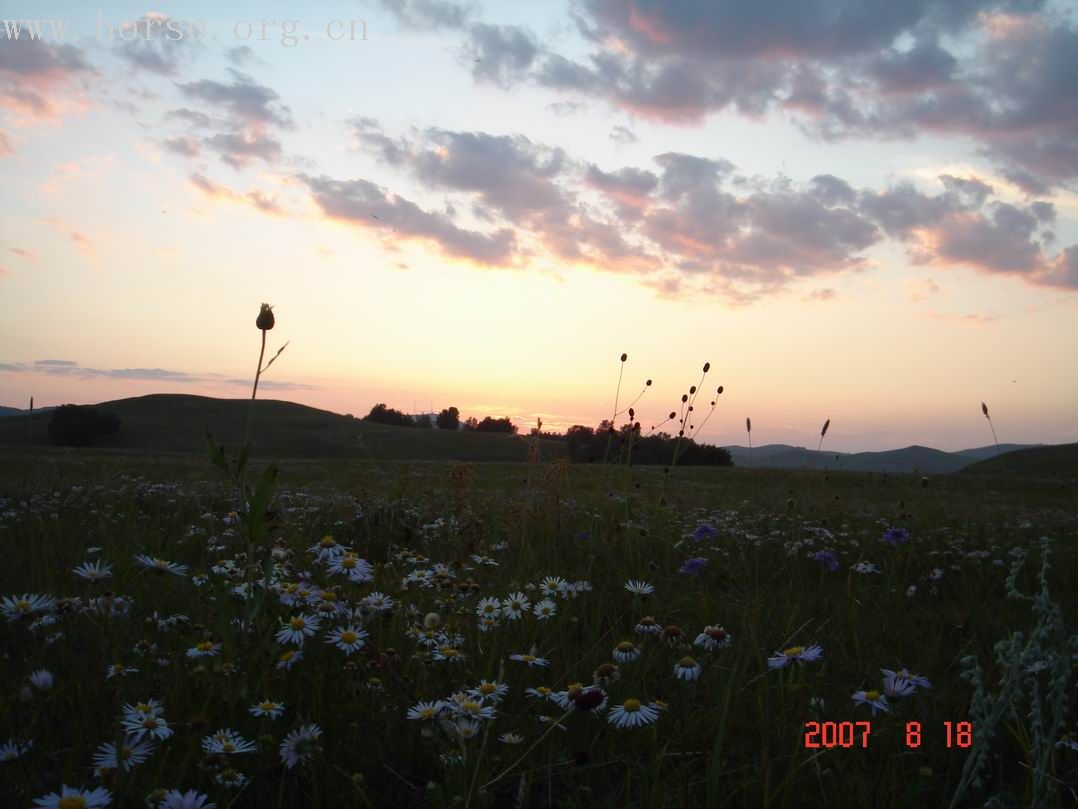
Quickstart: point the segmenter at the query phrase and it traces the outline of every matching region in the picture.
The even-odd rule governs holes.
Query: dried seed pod
[[[275,318],[272,310],[272,306],[262,302],[259,314],[256,320],[256,325],[258,329],[265,331],[273,329],[275,324]]]

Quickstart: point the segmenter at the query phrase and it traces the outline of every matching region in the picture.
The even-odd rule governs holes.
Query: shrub
[[[120,418],[113,413],[101,411],[91,407],[66,404],[55,409],[50,418],[48,433],[53,443],[58,446],[94,446],[99,436],[111,436],[117,434],[121,425]]]

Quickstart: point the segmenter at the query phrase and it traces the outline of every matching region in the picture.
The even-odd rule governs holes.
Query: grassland
[[[0,625],[3,738],[34,745],[3,768],[0,805],[22,807],[63,784],[106,787],[121,806],[141,806],[156,788],[197,789],[219,806],[645,807],[953,807],[1075,805],[1078,715],[1058,694],[1072,686],[1078,642],[1078,512],[1074,482],[972,475],[931,477],[787,471],[570,466],[560,462],[471,464],[315,457],[282,463],[266,534],[252,543],[232,516],[237,494],[201,456],[29,448],[0,450],[0,598],[37,593],[59,599],[51,607]],[[157,699],[172,735],[150,744],[146,759],[129,770],[93,772],[103,744],[124,744],[123,709]],[[871,721],[867,747],[805,749],[806,721]],[[883,688],[881,669],[905,668],[930,680],[875,715],[852,695]],[[503,601],[519,591],[534,606],[549,597],[554,616],[499,617],[483,628],[476,609],[486,597]],[[372,565],[370,582],[336,574],[322,538],[329,535]],[[609,704],[588,710],[570,696],[614,662],[617,679],[598,679]],[[293,768],[280,755],[289,733],[316,724],[321,733]],[[634,699],[655,709],[655,721],[635,728],[616,727],[614,709]],[[321,616],[319,630],[297,647],[276,636],[296,616]],[[258,748],[244,755],[205,751],[218,730],[231,730]],[[812,643],[822,646],[822,659],[771,669],[767,659]],[[332,626],[366,631],[363,647],[349,655],[326,640]],[[945,723],[973,722],[972,748],[946,747]],[[112,577],[93,584],[71,571],[92,558],[112,564]],[[706,627],[722,626],[732,642],[711,652],[693,643]],[[508,687],[503,697],[454,698],[484,681]],[[280,719],[252,716],[248,707],[267,699],[284,703]],[[139,565],[138,553],[187,567],[175,575]],[[699,678],[686,682],[674,673],[685,656],[700,664]],[[439,701],[438,719],[407,719],[410,708]],[[621,641],[641,652],[636,661],[616,662]],[[251,478],[275,455],[259,445]],[[55,677],[48,690],[30,682],[41,668]],[[289,669],[278,665],[289,647],[304,653]],[[631,579],[655,587],[647,596],[625,589]],[[921,744],[911,747],[908,722],[920,722]],[[372,607],[372,592],[392,599],[388,610]],[[543,667],[512,659],[530,653],[549,662]],[[470,721],[471,701],[494,716]],[[107,677],[117,662],[138,672]],[[836,571],[813,557],[833,553]],[[528,695],[546,687],[561,699]],[[696,575],[679,571],[696,558]]]

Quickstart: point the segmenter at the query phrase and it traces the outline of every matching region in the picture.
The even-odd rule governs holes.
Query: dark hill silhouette
[[[268,399],[255,401],[252,442],[255,455],[265,458],[345,458],[391,460],[524,461],[527,457],[527,444],[523,439],[509,435],[395,427],[373,423],[292,402]],[[94,408],[117,415],[123,424],[118,434],[99,440],[98,448],[165,453],[206,453],[205,431],[208,427],[216,442],[234,450],[242,441],[250,399],[225,399],[179,394],[153,394],[93,404]],[[0,420],[0,444],[25,445],[27,441],[27,419],[33,419],[33,444],[48,445],[47,426],[50,413],[30,415],[14,415]],[[565,455],[565,443],[547,440],[541,443],[543,458]]]

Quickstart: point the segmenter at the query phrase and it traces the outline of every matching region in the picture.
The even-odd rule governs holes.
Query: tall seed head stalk
[[[999,444],[994,428],[986,403],[982,401],[981,406],[982,413],[988,421],[993,436],[994,442],[998,450]]]

